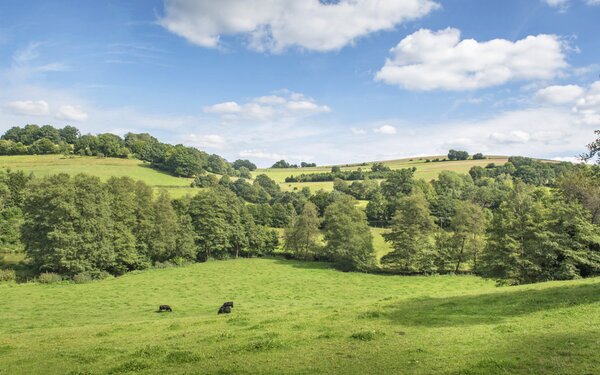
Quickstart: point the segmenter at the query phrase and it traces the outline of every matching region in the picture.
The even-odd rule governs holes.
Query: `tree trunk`
[[[462,259],[462,258],[464,251],[464,247],[466,239],[463,237],[462,243],[461,245],[461,249],[459,254],[458,261],[456,266],[455,273],[457,273],[459,269]]]

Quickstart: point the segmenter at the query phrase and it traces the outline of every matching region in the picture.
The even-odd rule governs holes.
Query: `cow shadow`
[[[543,289],[532,289],[528,287],[505,287],[496,292],[484,294],[438,298],[423,298],[407,300],[385,306],[382,315],[395,323],[410,326],[441,327],[499,323],[507,319],[539,312],[591,304],[600,302],[600,283],[587,284],[555,286]]]

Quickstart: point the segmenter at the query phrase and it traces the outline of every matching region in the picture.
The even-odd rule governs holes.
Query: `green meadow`
[[[0,326],[0,374],[304,374],[600,374],[600,278],[513,287],[496,287],[493,282],[473,276],[420,276],[410,277],[338,272],[321,263],[311,263],[273,259],[240,259],[205,263],[182,267],[134,272],[118,278],[83,284],[0,284],[2,303]],[[236,303],[231,315],[217,315],[218,306],[230,300]],[[170,304],[173,313],[156,313],[159,304]]]
[[[73,174],[86,173],[99,177],[104,181],[113,176],[117,177],[128,176],[136,180],[140,180],[157,189],[166,189],[174,199],[189,193],[193,194],[196,189],[190,187],[191,179],[176,177],[149,167],[148,164],[136,159],[103,158],[74,156],[69,158],[61,155],[19,155],[17,156],[0,156],[0,169],[9,168],[15,170],[22,170],[40,177],[52,174],[63,173]]]

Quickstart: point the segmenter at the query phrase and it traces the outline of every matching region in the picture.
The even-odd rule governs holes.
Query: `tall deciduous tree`
[[[403,272],[411,273],[416,272],[434,272],[435,253],[434,234],[436,227],[427,201],[422,194],[413,194],[399,199],[398,208],[392,220],[390,232],[383,235],[385,240],[391,243],[394,250],[381,259],[382,263]]]
[[[372,240],[373,240],[364,211],[356,207],[355,202],[351,197],[345,196],[337,200],[327,207],[324,217],[324,236],[326,243],[326,250],[330,258],[339,269],[347,271],[355,270],[362,271],[367,271],[371,269],[375,262],[374,250]]]
[[[295,216],[290,226],[285,229],[285,248],[295,253],[296,256],[308,259],[311,254],[316,252],[318,237],[320,233],[319,229],[320,221],[317,206],[308,200],[304,205],[301,214]]]

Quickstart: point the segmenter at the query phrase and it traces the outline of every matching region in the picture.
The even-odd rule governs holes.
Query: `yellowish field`
[[[382,163],[393,169],[416,168],[415,178],[428,180],[435,179],[441,171],[446,170],[454,171],[458,173],[468,173],[469,169],[474,166],[485,166],[490,163],[501,165],[507,162],[508,158],[504,156],[491,156],[487,159],[481,160],[450,161],[425,163],[426,159],[444,158],[444,156],[430,156],[384,161]],[[276,169],[270,168],[254,170],[254,175],[265,174],[280,184],[284,191],[300,190],[304,187],[309,187],[313,193],[321,189],[327,191],[333,191],[333,182],[329,181],[321,182],[313,182],[285,183],[285,178],[293,175],[322,173],[331,171],[331,166],[322,166],[311,168],[288,168]],[[368,163],[364,165],[357,164],[340,167],[344,171],[356,170],[360,168],[364,170],[370,170],[372,163]]]

